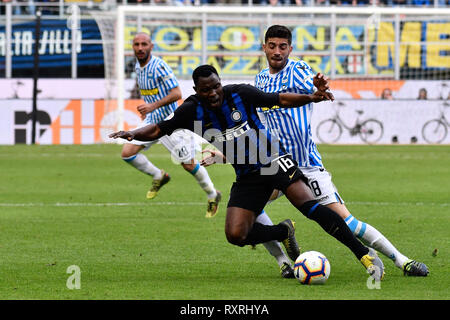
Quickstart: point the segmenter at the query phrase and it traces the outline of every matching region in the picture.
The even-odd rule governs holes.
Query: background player
[[[145,33],[137,33],[133,40],[133,50],[137,59],[136,68],[137,80],[141,94],[146,103],[137,107],[143,121],[143,125],[160,122],[174,112],[177,107],[177,102],[182,96],[178,81],[169,66],[161,59],[151,55],[153,44],[149,35]],[[221,197],[221,193],[215,189],[206,169],[195,160],[195,152],[201,149],[195,140],[195,136],[189,130],[168,136],[161,137],[160,141],[171,153],[172,157],[181,164],[183,168],[193,176],[208,196],[206,217],[212,217],[216,214]],[[170,180],[169,174],[158,168],[143,155],[140,151],[148,148],[158,141],[145,142],[133,140],[126,142],[123,146],[121,155],[123,160],[138,170],[153,177],[152,187],[147,194],[147,199],[154,199],[161,187]]]
[[[385,236],[372,226],[362,221],[358,221],[348,210],[332,181],[330,173],[324,168],[321,156],[312,138],[311,131],[311,118],[314,105],[311,103],[297,108],[269,108],[262,110],[259,114],[261,119],[272,132],[277,133],[281,143],[297,162],[302,171],[307,178],[316,200],[320,203],[327,206],[339,214],[357,237],[370,247],[381,252],[393,261],[406,275],[415,276],[425,276],[429,273],[426,265],[408,258],[399,252]],[[319,73],[315,77],[309,65],[304,61],[296,61],[289,59],[289,55],[292,51],[292,34],[286,26],[272,25],[266,32],[263,48],[269,66],[258,74],[255,79],[255,86],[265,92],[292,92],[306,94],[314,93],[314,87],[324,91],[328,89],[328,79]],[[265,245],[269,252],[276,257],[279,264],[283,266],[287,259],[278,243],[272,242]],[[259,215],[257,221],[267,224],[271,224],[269,217],[264,213]]]
[[[274,93],[265,93],[249,85],[230,85],[222,87],[217,71],[212,66],[204,65],[195,69],[193,73],[195,95],[190,96],[174,113],[170,119],[130,131],[122,131],[111,134],[110,138],[124,138],[130,141],[134,139],[145,140],[155,140],[166,134],[171,134],[178,129],[188,129],[197,133],[228,155],[227,150],[231,150],[231,161],[236,173],[236,181],[232,187],[228,204],[225,229],[226,236],[229,242],[238,246],[253,245],[273,240],[287,242],[288,253],[293,260],[300,254],[295,239],[295,229],[291,220],[287,220],[277,225],[266,225],[255,222],[255,218],[264,208],[274,189],[281,190],[295,207],[307,217],[318,223],[324,230],[349,248],[372,276],[380,281],[384,273],[381,260],[357,240],[343,220],[333,211],[317,202],[308,187],[300,170],[290,156],[272,137],[270,132],[265,129],[257,116],[256,107],[279,105],[287,107],[328,100],[333,98],[332,93],[317,91],[312,94]]]

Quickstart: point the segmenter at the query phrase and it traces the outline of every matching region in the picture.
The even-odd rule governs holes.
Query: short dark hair
[[[269,38],[278,38],[287,39],[290,46],[292,42],[292,34],[290,30],[285,26],[279,25],[272,25],[272,26],[268,28],[265,34],[265,41],[266,43]]]
[[[211,65],[202,65],[198,67],[193,71],[192,77],[195,85],[197,85],[199,77],[208,77],[213,73],[219,76],[217,70]]]

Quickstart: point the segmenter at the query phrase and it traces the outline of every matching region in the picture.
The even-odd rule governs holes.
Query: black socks
[[[368,248],[358,241],[343,219],[334,211],[325,206],[321,205],[316,201],[312,200],[305,203],[300,207],[300,211],[308,218],[316,222],[329,234],[348,247],[355,255],[359,260],[368,253]]]
[[[288,236],[288,232],[286,226],[278,224],[279,225],[264,225],[260,223],[255,222],[252,228],[248,234],[243,244],[241,245],[254,245],[274,240],[281,241],[285,240]]]

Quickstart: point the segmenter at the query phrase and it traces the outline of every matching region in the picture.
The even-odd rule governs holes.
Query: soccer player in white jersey
[[[259,115],[262,121],[273,133],[277,133],[282,144],[298,163],[301,170],[308,179],[310,187],[318,202],[329,207],[341,216],[355,235],[359,239],[370,247],[382,253],[392,260],[396,266],[409,276],[425,276],[429,273],[426,265],[408,258],[398,251],[387,238],[372,226],[362,221],[357,220],[348,210],[332,181],[330,173],[324,168],[321,156],[312,138],[310,124],[313,108],[313,103],[301,107],[285,109],[275,107],[268,110],[260,110]],[[272,25],[266,32],[263,47],[269,66],[260,72],[255,79],[255,86],[266,92],[291,92],[305,94],[310,94],[315,91],[315,86],[322,86],[318,90],[325,91],[328,87],[328,79],[320,74],[314,75],[309,65],[304,61],[295,61],[288,58],[292,50],[292,35],[289,29],[284,26]],[[289,261],[283,252],[279,243],[273,241],[264,245],[277,260],[283,277],[293,277]],[[258,216],[257,222],[271,225],[272,223],[269,217],[264,212]],[[271,199],[276,199],[275,193]]]
[[[136,34],[133,40],[133,50],[137,59],[136,68],[137,80],[141,95],[146,103],[137,107],[143,121],[142,126],[162,121],[174,112],[178,105],[177,101],[182,97],[178,82],[170,67],[161,59],[152,55],[153,44],[148,34],[141,32]],[[193,176],[208,196],[206,218],[213,217],[217,212],[219,203],[221,199],[221,193],[215,189],[206,169],[194,158],[197,150],[201,149],[192,132],[185,130],[176,132],[169,136],[164,136],[159,140],[170,152],[174,160],[181,164],[183,168]],[[147,193],[147,199],[154,199],[161,187],[170,180],[169,174],[158,168],[144,155],[139,151],[146,150],[159,141],[143,142],[133,140],[132,142],[127,141],[123,146],[121,155],[123,160],[138,170],[153,177],[152,187]]]

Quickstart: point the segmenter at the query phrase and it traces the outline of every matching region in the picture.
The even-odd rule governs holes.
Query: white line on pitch
[[[91,203],[87,202],[61,203],[60,202],[54,203],[0,203],[0,207],[96,207],[119,206],[161,206],[165,205],[182,206],[195,206],[204,205],[204,202],[158,202],[150,201],[148,202],[123,202],[109,203],[111,202],[103,203]],[[449,206],[449,203],[439,203],[417,202],[376,202],[366,201],[360,202],[357,201],[353,202],[347,202],[347,204],[354,205],[384,206],[435,206],[444,207]],[[292,205],[288,202],[274,202],[279,205]]]

